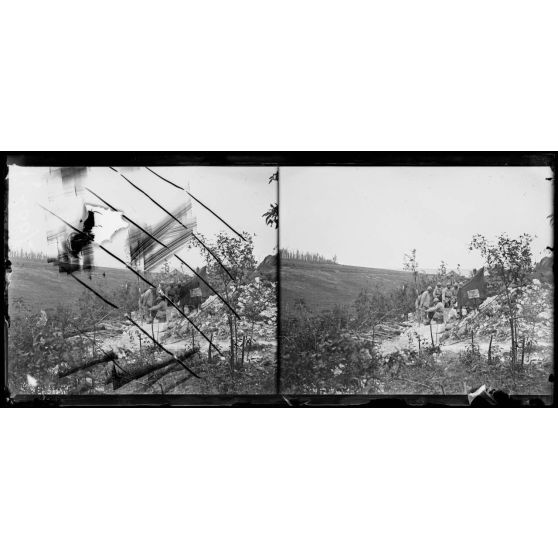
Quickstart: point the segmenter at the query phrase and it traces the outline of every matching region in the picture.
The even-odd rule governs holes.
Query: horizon
[[[547,216],[552,213],[552,173],[550,167],[282,167],[280,194],[281,204],[280,247],[297,246],[301,252],[317,252],[329,259],[336,255],[339,264],[395,270],[403,270],[405,255],[416,249],[418,266],[422,269],[437,269],[443,259],[448,269],[456,269],[458,264],[464,269],[480,268],[484,264],[479,253],[470,251],[468,247],[474,234],[483,234],[490,242],[503,232],[514,238],[525,232],[533,235],[532,250],[534,263],[549,254],[545,248],[553,243],[553,228]]]
[[[412,274],[412,272],[402,268],[391,268],[374,266],[370,266],[354,264],[348,264],[337,261],[338,262],[314,262],[308,261],[308,265],[328,265],[349,267],[353,267],[376,270],[395,271]],[[420,273],[432,275],[438,273],[438,269],[432,268],[418,268],[418,272]],[[480,269],[487,266],[485,263],[476,268],[465,268],[461,267],[461,275],[465,275],[468,274],[475,269]],[[301,261],[294,258],[285,258],[286,261]],[[448,267],[447,272],[456,272],[456,270]],[[296,251],[296,248],[284,248],[288,250]]]
[[[263,213],[278,199],[276,182],[269,183],[269,177],[273,171],[267,167],[198,167],[194,166],[152,167],[162,176],[181,186],[184,190],[169,185],[143,167],[118,167],[117,173],[107,167],[66,167],[63,172],[59,167],[30,167],[9,165],[9,246],[14,250],[32,250],[46,253],[50,257],[57,257],[56,244],[47,241],[47,233],[62,229],[60,222],[40,208],[39,203],[75,225],[85,206],[107,207],[84,188],[90,187],[119,211],[107,210],[96,216],[95,240],[130,264],[128,242],[130,225],[121,219],[122,209],[144,228],[167,218],[165,212],[126,182],[119,174],[124,175],[164,207],[175,213],[182,207],[187,209],[181,221],[199,235],[211,240],[223,232],[234,235],[220,220],[184,192],[190,192],[219,215],[236,230],[253,235],[255,260],[259,263],[268,255],[276,253],[277,231],[266,225]],[[173,251],[194,268],[205,265],[204,253],[196,246],[181,245]],[[94,251],[94,266],[120,270],[126,268],[95,246]],[[150,271],[158,271],[166,260],[172,269],[181,269],[181,263],[171,254]]]

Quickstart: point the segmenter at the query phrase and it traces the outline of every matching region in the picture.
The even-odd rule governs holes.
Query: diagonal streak
[[[74,328],[75,326],[78,332],[79,332],[91,341],[92,341],[94,345],[98,346],[99,349],[106,355],[110,354],[108,353],[100,346],[98,342],[93,340],[89,335],[78,328],[74,325]],[[115,365],[127,375],[127,371],[114,360],[111,362]]]
[[[183,223],[142,189],[132,182],[128,178],[113,167],[108,167],[116,172],[133,187],[139,191],[157,206],[161,209],[175,221],[181,225],[184,229],[189,230]],[[192,235],[197,242],[200,243],[217,262],[228,275],[232,281],[234,280],[231,274],[227,268],[208,246],[191,230]]]
[[[201,378],[196,374],[179,359],[171,352],[162,345],[152,336],[142,328],[133,320],[129,316],[125,316],[156,344],[164,351],[171,356],[189,372],[198,378]],[[72,274],[71,276],[84,286],[90,290],[105,302],[110,305],[116,309],[119,308],[105,299],[98,293],[80,280]],[[100,349],[105,352],[102,348]]]
[[[149,171],[162,180],[170,184],[175,187],[180,189],[184,191],[197,202],[203,207],[211,213],[243,240],[246,241],[246,238],[237,231],[223,219],[191,193],[180,186],[176,185],[176,184],[160,175],[148,167],[144,167]]]
[[[129,222],[166,249],[183,264],[195,275],[206,284],[209,289],[224,303],[239,320],[241,320],[241,318],[238,314],[226,300],[198,273],[185,261],[171,250],[169,247],[134,221],[121,212],[122,218]],[[105,200],[88,188],[84,188],[114,211],[119,211],[111,205]]]
[[[148,285],[157,290],[157,287],[147,279],[140,274],[135,269],[113,253],[101,245],[93,241],[93,235],[90,233],[84,233],[51,211],[45,207],[39,204],[39,206],[60,220],[73,230],[88,235],[91,239],[92,244],[94,244],[106,253],[118,261]],[[212,342],[186,314],[171,300],[163,293],[160,293],[162,297],[166,300],[199,332],[221,356],[222,352]]]
[[[195,373],[187,366],[180,360],[170,351],[168,350],[161,344],[152,336],[137,323],[133,320],[130,316],[126,315],[126,318],[134,325],[139,329],[147,336],[165,352],[171,356],[186,370],[199,379],[201,377]]]
[[[115,309],[118,309],[118,306],[117,306],[106,299],[92,288],[72,274],[69,275],[73,278],[86,288],[92,292],[104,302],[110,306]]]

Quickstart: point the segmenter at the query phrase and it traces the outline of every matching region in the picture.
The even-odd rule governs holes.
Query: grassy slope
[[[333,264],[304,263],[296,261],[281,260],[281,303],[286,312],[298,298],[303,298],[308,306],[313,310],[330,309],[337,305],[351,305],[362,289],[378,286],[382,289],[391,290],[407,282],[413,281],[410,272]]]
[[[391,289],[411,281],[411,274],[401,271],[329,264],[308,264],[300,262],[283,261],[281,268],[281,298],[283,306],[293,304],[298,298],[303,298],[310,307],[316,310],[331,308],[336,304],[347,305],[352,304],[360,291],[364,288],[378,285],[383,289]],[[77,299],[85,289],[65,274],[59,273],[56,267],[45,262],[14,259],[12,281],[9,291],[10,303],[20,297],[35,310],[53,308],[59,303],[66,304],[73,299]],[[79,273],[78,277],[101,293],[109,294],[111,290],[127,281],[137,285],[137,277],[127,270],[108,268],[97,268],[93,273],[91,282],[86,273]],[[106,278],[102,277],[103,270],[106,274]]]
[[[67,305],[78,299],[81,294],[88,291],[76,281],[64,273],[59,273],[58,268],[48,262],[19,259],[12,259],[12,267],[13,271],[9,291],[9,301],[11,305],[15,299],[21,298],[34,311],[49,308],[55,308],[59,303]],[[103,268],[96,268],[92,274],[92,281],[87,273],[82,272],[75,274],[79,279],[85,282],[100,293],[108,294],[117,287],[127,281],[135,285],[137,280],[134,274],[125,269]],[[107,277],[101,276],[104,271]]]

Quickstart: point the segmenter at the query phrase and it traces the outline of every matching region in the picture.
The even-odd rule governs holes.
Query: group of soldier
[[[162,296],[165,294],[162,284],[158,284],[157,288],[152,287],[140,294],[138,307],[139,313],[141,318],[151,323],[160,311],[166,311],[167,305],[166,299]]]
[[[169,283],[164,283],[160,282],[156,287],[151,287],[143,293],[140,293],[138,307],[140,317],[150,323],[156,318],[158,313],[166,312],[170,300],[175,304],[183,311],[187,308],[189,310],[199,307],[203,300],[201,288],[197,287],[192,288],[192,283],[182,283],[177,281],[173,281]]]
[[[416,298],[415,306],[417,313],[417,317],[420,322],[427,325],[433,322],[438,323],[445,323],[451,319],[457,318],[458,314],[457,308],[458,304],[458,292],[461,285],[448,283],[444,287],[441,283],[437,283],[435,287],[429,286],[421,293]]]

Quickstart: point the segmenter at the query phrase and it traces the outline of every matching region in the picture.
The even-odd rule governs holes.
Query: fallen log
[[[153,364],[147,365],[142,365],[134,367],[128,367],[126,373],[113,369],[111,377],[107,379],[107,383],[113,383],[113,390],[117,390],[124,385],[132,381],[140,378],[162,368],[164,368],[181,360],[191,357],[199,351],[199,347],[193,347],[195,348],[177,354],[176,357],[168,358]]]
[[[63,378],[68,376],[77,372],[98,364],[109,362],[118,359],[118,357],[113,351],[109,351],[103,356],[85,362],[66,371],[60,372],[58,375],[59,378]]]
[[[176,365],[178,363],[170,363],[169,365],[163,368],[156,371],[152,374],[149,377],[144,383],[145,388],[148,388],[152,386],[168,374],[174,372],[178,369]]]
[[[64,339],[68,339],[82,334],[93,333],[100,333],[100,332],[112,334],[122,334],[125,330],[114,327],[108,327],[103,325],[95,328],[86,329],[77,331],[76,330],[64,333],[63,336]]]
[[[134,389],[133,393],[148,393],[148,390],[168,375],[178,371],[183,370],[176,361],[166,366],[151,373],[145,380],[137,382],[138,386]]]
[[[189,375],[185,377],[183,376],[177,378],[167,386],[162,386],[162,388],[163,394],[168,393],[177,387],[185,383],[193,378],[193,376]]]

